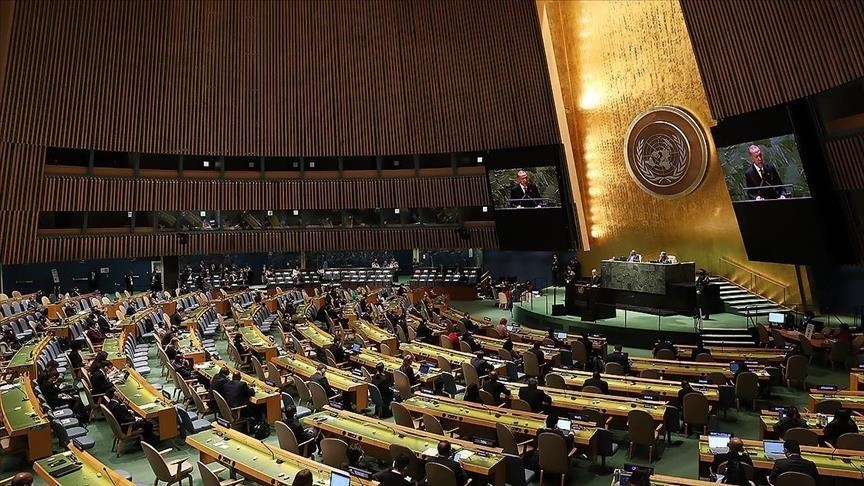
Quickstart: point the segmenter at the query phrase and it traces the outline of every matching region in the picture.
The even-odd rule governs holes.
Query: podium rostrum
[[[604,287],[611,289],[630,292],[638,292],[651,294],[666,295],[673,284],[691,283],[695,282],[695,262],[685,262],[670,264],[665,264],[645,262],[631,262],[611,260],[606,260],[601,263],[601,271]]]

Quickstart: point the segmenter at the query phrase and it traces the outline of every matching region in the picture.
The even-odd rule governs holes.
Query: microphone
[[[114,480],[111,476],[106,467],[103,465],[102,469],[105,474],[110,481],[111,481],[112,485],[117,486],[115,481]]]
[[[277,458],[273,449],[264,442],[264,439],[260,439],[259,441],[267,450],[271,455],[271,459],[273,459],[277,464],[281,464],[284,462],[281,458]]]

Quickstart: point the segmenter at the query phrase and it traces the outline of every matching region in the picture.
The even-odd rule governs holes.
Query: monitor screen
[[[330,486],[350,486],[350,476],[341,473],[334,470],[331,474],[330,482]]]
[[[421,374],[427,374],[429,371],[431,367],[430,366],[428,363],[422,363],[419,368],[420,375]]]
[[[488,177],[492,192],[493,206],[497,210],[561,207],[558,172],[555,166],[535,167],[537,166],[492,170],[488,170]]]
[[[567,333],[565,332],[558,332],[556,335],[556,337],[560,340],[566,340],[567,336]]]
[[[571,430],[571,422],[569,419],[563,418],[557,421],[556,427],[560,430],[564,431],[568,431]]]
[[[817,388],[821,391],[836,391],[840,388],[839,387],[835,385],[822,385]]]
[[[740,363],[736,362],[731,362],[730,365],[730,371],[733,373],[737,373],[740,368]]]
[[[354,343],[352,346],[352,351],[356,353],[358,353],[361,351],[361,347],[360,343]]]
[[[358,477],[362,479],[371,479],[373,474],[371,471],[369,471],[355,467],[349,465],[348,470],[351,475]]]
[[[782,313],[769,313],[768,319],[769,323],[776,324],[784,324],[786,314]]]
[[[729,440],[731,437],[731,433],[715,432],[709,432],[708,442],[709,448],[715,449],[720,448],[724,448],[728,446]]]
[[[784,452],[783,447],[783,441],[766,440],[764,443],[764,454],[781,454]]]
[[[631,473],[640,470],[646,473],[650,476],[653,475],[654,471],[652,467],[647,467],[634,464],[626,464],[626,462],[623,466],[624,471]]]
[[[794,134],[789,133],[718,148],[718,156],[726,177],[726,184],[733,202],[779,200],[810,197],[810,189],[805,176],[800,153]]]

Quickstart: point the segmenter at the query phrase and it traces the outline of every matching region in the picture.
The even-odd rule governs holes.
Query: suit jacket
[[[255,394],[254,390],[245,382],[238,380],[229,380],[224,385],[224,397],[229,406],[233,407],[237,407],[249,404],[249,399]]]
[[[607,356],[606,363],[613,362],[620,364],[624,369],[625,373],[630,373],[630,366],[629,359],[622,353],[617,352],[613,352]]]
[[[525,386],[520,388],[519,394],[519,398],[525,401],[530,405],[533,412],[541,412],[545,404],[551,403],[551,397],[541,390]]]
[[[327,396],[330,397],[334,396],[335,394],[326,377],[322,374],[316,371],[310,378],[309,380],[317,383],[322,386]]]
[[[402,475],[391,470],[384,470],[373,475],[373,479],[379,482],[380,486],[410,486],[411,483]]]
[[[484,358],[472,358],[471,364],[477,371],[478,375],[481,376],[487,375],[493,368],[491,364]]]
[[[211,391],[218,392],[224,396],[224,388],[225,384],[229,381],[223,374],[217,373],[211,381],[210,386]]]
[[[382,396],[385,405],[390,403],[393,398],[393,393],[392,388],[393,382],[391,377],[386,373],[377,374],[377,373],[372,376],[372,384],[378,388]]]
[[[456,483],[461,486],[467,482],[468,478],[467,474],[462,467],[460,463],[448,457],[436,456],[430,458],[426,461],[443,465],[451,469],[454,473],[456,479]]]
[[[589,386],[593,386],[599,388],[603,394],[609,394],[609,387],[608,383],[601,379],[596,379],[592,378],[586,379],[583,384],[583,388]]]
[[[125,404],[117,400],[112,400],[108,402],[107,407],[121,425],[122,424],[136,421],[137,417],[133,414]]]
[[[114,386],[110,381],[102,370],[99,370],[92,373],[91,376],[92,392],[95,394],[103,394]]]
[[[502,395],[510,396],[510,392],[505,385],[497,381],[493,381],[489,380],[483,386],[483,390],[490,393],[498,404],[502,403]]]
[[[511,187],[510,194],[510,205],[514,207],[518,206],[527,207],[534,207],[538,205],[538,201],[529,200],[542,198],[536,185],[530,182],[529,182],[523,191],[522,185],[515,184]],[[526,201],[521,201],[524,199],[530,199]]]
[[[593,286],[595,286],[602,287],[603,283],[602,280],[602,276],[598,275],[589,278],[589,284]]]
[[[719,466],[724,463],[732,461],[736,461],[748,464],[752,466],[752,461],[751,457],[747,454],[743,454],[729,451],[725,453],[715,455],[711,467],[712,471],[717,472]]]
[[[746,190],[749,198],[754,199],[761,197],[764,199],[776,199],[783,195],[787,195],[786,189],[781,187],[771,188],[762,188],[762,186],[775,186],[783,184],[776,167],[771,164],[765,163],[762,170],[761,178],[756,168],[751,164],[749,168],[745,171],[745,176],[747,188]]]
[[[769,475],[769,479],[772,484],[776,484],[777,477],[782,473],[791,471],[804,473],[810,476],[819,484],[819,474],[815,465],[812,461],[804,459],[799,455],[795,454],[783,459],[779,459],[774,462],[774,466]]]

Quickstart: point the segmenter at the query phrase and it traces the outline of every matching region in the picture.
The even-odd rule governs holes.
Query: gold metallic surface
[[[682,107],[693,113],[706,130],[714,125],[678,0],[594,1],[540,1],[536,3],[541,16],[547,17],[574,156],[573,164],[569,168],[577,174],[586,215],[580,224],[587,225],[592,250],[579,255],[585,268],[599,267],[599,261],[635,249],[648,259],[655,259],[661,250],[714,272],[730,273],[728,266],[721,263],[719,258],[724,257],[788,286],[786,302],[800,302],[793,266],[748,262],[713,143],[709,135],[710,158],[704,182],[691,194],[672,200],[658,199],[641,190],[629,176],[625,165],[624,138],[630,123],[640,113],[656,105],[674,105]],[[776,285],[757,279],[757,289],[779,297]]]

